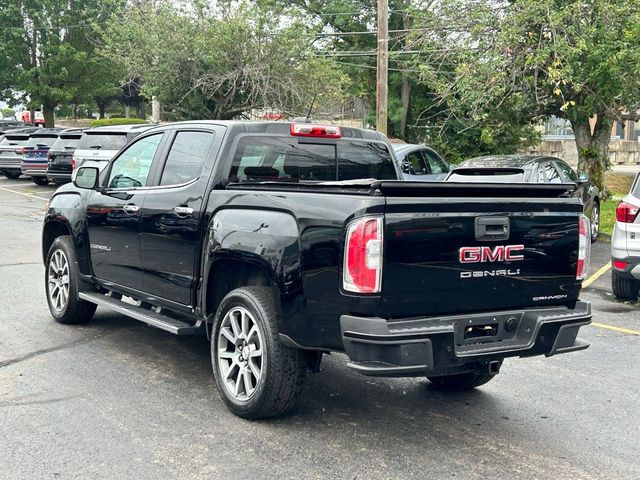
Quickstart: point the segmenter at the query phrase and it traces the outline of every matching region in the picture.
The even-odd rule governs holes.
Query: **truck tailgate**
[[[579,216],[583,208],[578,200],[564,197],[561,189],[523,187],[524,195],[512,198],[519,191],[512,186],[472,185],[472,198],[465,195],[471,192],[459,185],[437,186],[402,186],[395,183],[381,190],[386,196],[384,242],[384,265],[382,277],[382,314],[388,318],[471,312],[502,309],[556,305],[574,306],[581,285],[576,279]]]

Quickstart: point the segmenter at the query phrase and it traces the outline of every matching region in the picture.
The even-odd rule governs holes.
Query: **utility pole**
[[[377,22],[378,26],[377,43],[377,72],[376,95],[376,124],[377,130],[385,135],[387,134],[387,109],[388,85],[388,0],[377,0]]]

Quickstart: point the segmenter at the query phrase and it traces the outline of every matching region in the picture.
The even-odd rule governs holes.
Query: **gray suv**
[[[616,212],[616,220],[611,241],[612,269],[612,289],[615,296],[620,299],[637,300],[640,284],[640,174],[637,174],[628,195],[624,197],[617,207]]]

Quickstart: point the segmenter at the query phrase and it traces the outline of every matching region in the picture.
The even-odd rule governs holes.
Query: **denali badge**
[[[459,259],[460,263],[479,263],[490,262],[513,261],[519,261],[524,259],[524,255],[515,253],[524,250],[524,245],[499,245],[492,248],[488,246],[474,247],[461,247],[459,250]]]
[[[501,269],[499,270],[470,271],[464,271],[460,272],[460,278],[482,278],[486,277],[503,276],[515,276],[520,275],[520,269],[513,270],[509,269]]]

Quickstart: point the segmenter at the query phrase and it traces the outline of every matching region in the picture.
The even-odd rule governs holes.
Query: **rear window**
[[[56,136],[40,136],[36,137],[32,137],[26,142],[25,147],[35,147],[39,145],[43,145],[50,146],[55,142],[58,137]]]
[[[81,136],[74,136],[72,137],[59,137],[51,146],[51,151],[57,151],[74,150],[78,145],[81,139]]]
[[[0,146],[23,146],[29,138],[26,136],[17,136],[19,137],[11,136],[5,136],[0,142]]]
[[[93,149],[98,150],[119,150],[127,144],[127,137],[126,133],[85,133],[80,142],[77,148],[81,150],[89,150]]]
[[[334,143],[316,143],[285,137],[248,137],[241,138],[236,150],[230,174],[230,182],[258,182],[262,181],[305,182],[347,180],[370,178],[381,179],[397,179],[392,159],[386,145],[379,143],[345,140],[338,140]]]

